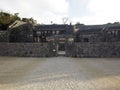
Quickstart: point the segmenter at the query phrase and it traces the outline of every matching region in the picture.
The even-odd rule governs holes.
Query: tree
[[[29,22],[29,19],[27,18],[22,18],[22,21],[25,22]]]
[[[22,18],[22,21],[25,22],[33,24],[36,24],[37,23],[36,20],[35,20],[32,18]]]
[[[112,24],[120,24],[120,22],[115,22]]]
[[[20,17],[18,17],[18,13],[16,13],[13,15],[9,13],[1,11],[0,14],[0,29],[5,30],[9,27],[9,25],[13,23],[14,21],[19,20],[20,20]]]
[[[18,13],[11,14],[6,12],[0,11],[0,30],[7,30],[7,29],[9,26],[10,25],[16,21],[17,20],[21,21],[21,19],[18,15],[20,14]],[[36,24],[38,22],[32,18],[22,18],[22,21],[25,22],[33,24]]]
[[[63,23],[64,24],[66,24],[68,20],[67,16],[66,18],[65,16],[63,19],[62,17]]]
[[[79,26],[83,26],[85,24],[80,24],[80,22],[77,22],[75,25],[77,29]]]

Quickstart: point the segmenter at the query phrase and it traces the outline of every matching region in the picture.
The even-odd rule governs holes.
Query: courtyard
[[[120,59],[118,58],[71,58],[59,56],[59,57],[44,58],[20,57],[0,57],[0,90],[119,90],[120,88]]]

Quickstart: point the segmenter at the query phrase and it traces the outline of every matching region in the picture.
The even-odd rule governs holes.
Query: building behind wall
[[[59,25],[55,24],[51,25],[36,25],[34,26],[28,23],[23,23],[19,25],[13,25],[15,26],[7,30],[5,30],[0,32],[0,42],[28,42],[37,43],[41,42],[42,43],[51,41],[55,40],[59,42],[66,42],[66,39],[71,38],[76,42],[116,42],[120,41],[120,24],[116,24],[108,25],[107,24],[103,25],[80,25],[80,26],[76,28],[75,25],[67,25],[63,24]]]
[[[118,24],[114,25],[87,25],[81,26],[77,29],[80,29],[74,34],[75,36],[75,42],[116,42],[120,41],[120,25]]]
[[[47,42],[51,40],[52,39],[59,38],[60,39],[64,39],[66,35],[72,35],[73,31],[73,26],[71,25],[67,25],[61,24],[63,25],[52,24],[54,25],[36,25],[34,31],[34,41],[37,42]]]
[[[13,23],[8,30],[7,30],[2,31],[1,29],[0,36],[0,42],[12,42],[17,43],[15,42],[20,42],[27,43],[25,42],[40,43],[49,42],[51,40],[59,38],[60,40],[64,39],[64,41],[67,36],[68,35],[72,35],[73,33],[73,27],[74,26],[65,24],[57,25],[59,24],[45,25],[33,25],[29,23],[17,21]]]
[[[108,24],[102,25],[81,25],[76,27],[75,25],[57,24],[47,25],[33,25],[29,23],[20,23],[20,25],[17,21],[17,25],[15,22],[11,27],[10,29],[3,31],[1,29],[0,34],[0,42],[2,42],[9,43],[7,44],[2,43],[1,46],[6,48],[4,49],[1,48],[1,51],[7,50],[9,51],[5,51],[4,54],[21,56],[25,54],[25,56],[57,56],[57,50],[62,50],[66,52],[66,56],[85,57],[114,57],[112,56],[119,57],[120,55],[120,24],[116,24],[106,25]],[[13,44],[13,46],[17,45],[17,47],[16,48],[12,47]],[[9,53],[14,50],[16,50],[16,52]],[[47,53],[43,50],[45,50],[50,53]],[[13,49],[9,48],[11,47],[15,49]],[[20,55],[18,55],[20,50]],[[29,47],[31,48],[29,51]],[[44,55],[42,54],[44,51]],[[2,53],[0,54],[1,56],[2,54]],[[37,53],[36,51],[37,49]],[[51,53],[52,51],[52,55]]]
[[[28,23],[24,23],[16,27],[12,27],[12,28],[8,30],[9,34],[9,42],[15,43],[19,43],[17,42],[21,43],[19,42],[24,43],[33,42],[33,25]]]
[[[74,42],[70,43],[68,41],[66,52],[66,56],[77,57],[99,57],[97,58],[102,57],[120,57],[120,24],[115,24],[113,25],[86,25],[78,27],[78,29],[74,34],[75,38]]]

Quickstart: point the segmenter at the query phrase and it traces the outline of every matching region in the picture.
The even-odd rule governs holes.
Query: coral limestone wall
[[[93,43],[85,42],[87,43],[83,42],[85,43],[68,43],[66,49],[66,56],[77,57],[120,57],[120,42],[99,42]]]
[[[52,51],[51,47],[53,47],[48,43],[0,43],[0,56],[28,56],[35,57],[33,56],[38,57],[44,57],[55,56],[56,54],[56,52]]]

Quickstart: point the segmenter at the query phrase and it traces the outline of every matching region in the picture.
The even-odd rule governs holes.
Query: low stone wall
[[[56,56],[56,52],[53,51],[52,46],[51,44],[47,43],[0,43],[0,56],[24,56],[39,57],[47,57]]]
[[[97,58],[102,57],[120,57],[120,42],[110,42],[89,43],[85,42],[87,43],[77,43],[73,42],[75,43],[67,43],[65,49],[66,47],[66,56],[71,57],[99,57]],[[0,43],[0,56],[22,56],[23,58],[23,56],[27,57],[25,56],[32,57],[49,57],[58,56],[56,49],[56,45],[55,45],[52,43]]]
[[[0,42],[8,42],[9,40],[8,31],[7,30],[5,31],[0,31]]]
[[[91,43],[87,42],[89,43],[68,43],[66,47],[66,56],[73,57],[120,57],[120,42],[103,42],[105,43],[101,42]]]

